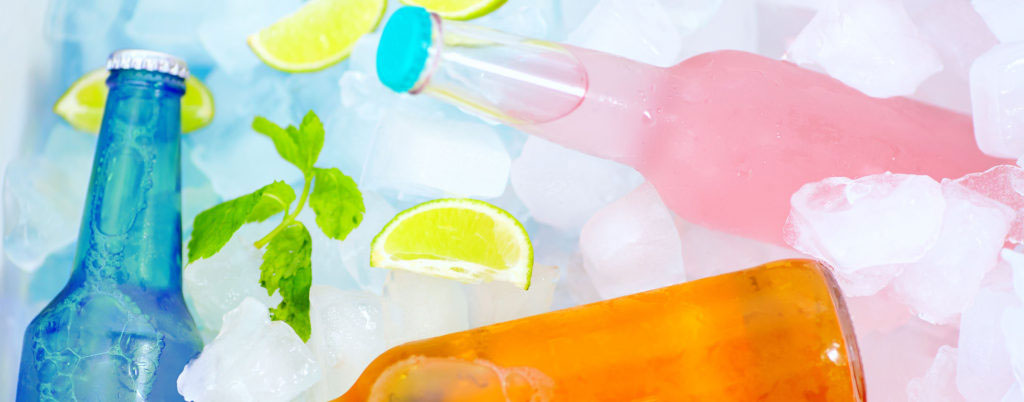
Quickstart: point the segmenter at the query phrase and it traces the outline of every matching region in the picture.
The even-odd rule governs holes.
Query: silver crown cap
[[[176,76],[184,79],[188,77],[189,73],[187,65],[183,60],[169,54],[154,51],[134,49],[124,49],[113,52],[109,57],[105,66],[109,70],[132,69],[159,72]]]

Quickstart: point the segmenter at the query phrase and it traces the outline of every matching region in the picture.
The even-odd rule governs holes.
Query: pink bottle
[[[665,202],[684,219],[715,229],[781,244],[782,228],[789,211],[789,198],[802,184],[833,176],[856,177],[888,171],[929,175],[937,179],[956,177],[1006,162],[983,155],[974,144],[971,117],[904,98],[874,99],[829,77],[786,62],[738,51],[718,51],[699,55],[665,69],[591,50],[519,37],[465,23],[444,20],[419,8],[407,7],[396,11],[384,29],[376,58],[379,79],[394,91],[428,94],[486,118],[500,120],[529,133],[590,154],[632,165],[656,186]]]

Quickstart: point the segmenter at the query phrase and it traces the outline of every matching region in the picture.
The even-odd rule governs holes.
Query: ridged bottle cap
[[[109,57],[106,64],[107,70],[120,70],[129,69],[151,71],[169,74],[184,79],[188,77],[189,73],[187,65],[183,60],[169,54],[154,51],[135,49],[124,49],[113,52]]]

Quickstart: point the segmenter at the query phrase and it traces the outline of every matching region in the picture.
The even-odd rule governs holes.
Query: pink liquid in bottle
[[[395,14],[385,30],[378,53],[378,75],[393,90],[427,93],[485,117],[502,120],[527,132],[571,148],[633,166],[655,185],[667,205],[686,220],[719,230],[780,244],[791,195],[803,184],[834,176],[856,177],[888,171],[929,175],[937,179],[981,171],[1005,161],[983,155],[975,145],[970,116],[903,98],[874,99],[827,76],[788,63],[740,51],[717,51],[696,56],[669,68],[661,68],[590,50],[520,38],[464,23],[444,21],[432,15]],[[405,73],[406,82],[398,84],[388,66],[396,64],[396,53],[420,48],[424,59]],[[419,24],[420,37],[407,28]]]

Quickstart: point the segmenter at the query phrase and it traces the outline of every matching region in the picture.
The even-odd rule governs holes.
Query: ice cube
[[[511,161],[508,153],[494,129],[483,123],[442,119],[397,111],[388,113],[381,123],[363,175],[363,185],[371,189],[386,189],[426,197],[454,196],[488,198],[500,196],[506,188]]]
[[[277,72],[254,73],[253,78],[237,80],[221,70],[216,70],[207,77],[206,82],[217,99],[217,117],[210,126],[183,137],[191,151],[191,160],[209,179],[214,190],[226,200],[250,193],[276,180],[282,180],[288,183],[302,183],[302,172],[278,155],[271,139],[250,129],[253,119],[257,114],[281,125],[298,124],[299,118],[291,117],[289,96],[281,74]],[[329,132],[327,136],[338,135]]]
[[[552,39],[552,34],[554,34],[558,16],[557,12],[558,4],[549,0],[520,0],[506,3],[496,10],[480,18],[474,20],[473,23],[505,32],[530,38],[543,39]]]
[[[367,292],[343,291],[329,286],[313,285],[310,291],[310,314],[312,330],[308,345],[318,364],[323,376],[323,380],[315,384],[310,395],[313,400],[329,400],[346,392],[369,362],[386,349],[385,334],[383,334],[381,297]]]
[[[983,288],[975,297],[972,304],[963,312],[960,325],[956,382],[957,388],[968,401],[990,401],[997,400],[1003,396],[1014,382],[1008,348],[1001,326],[1001,318],[1006,310],[1020,305],[1019,301],[1011,294]]]
[[[198,30],[204,20],[223,11],[223,6],[221,2],[202,0],[186,0],[171,2],[156,0],[138,0],[134,2],[133,12],[125,27],[125,33],[137,47],[170,53],[187,61],[191,67],[209,64],[211,59],[201,45]]]
[[[316,222],[316,213],[308,206],[300,212],[297,219],[302,222],[310,234],[312,245],[311,263],[312,267],[312,279],[314,284],[331,286],[340,289],[352,289],[356,287],[354,280],[349,276],[343,263],[342,252],[343,241],[336,240],[325,235]]]
[[[646,63],[664,67],[672,66],[681,60],[682,36],[675,26],[675,22],[662,2],[658,0],[601,0],[589,13],[583,21],[568,37],[569,44],[610,53]]]
[[[301,119],[308,111],[313,110],[318,113],[325,113],[335,109],[340,103],[340,89],[337,84],[344,70],[341,66],[335,66],[318,72],[299,74],[293,74],[286,79],[285,83],[288,91],[292,97],[291,105],[292,115],[296,119]],[[334,135],[341,135],[344,133],[334,133]]]
[[[847,307],[856,333],[883,332],[889,332],[907,323],[915,316],[906,305],[894,296],[890,286],[869,296],[853,297],[844,293]]]
[[[680,238],[669,211],[652,185],[645,182],[628,194],[597,212],[583,227],[580,237],[580,250],[582,254],[584,267],[600,296],[605,299],[617,297],[686,281]]]
[[[798,0],[792,5],[779,0],[770,2],[760,1],[756,10],[757,18],[757,53],[771,58],[780,59],[803,28],[808,24],[815,14],[815,8],[802,6]]]
[[[643,177],[632,168],[616,162],[591,156],[561,146],[537,137],[531,137],[526,140],[521,155],[512,162],[510,181],[515,192],[529,210],[532,218],[540,222],[568,231],[577,231],[598,210],[624,195],[643,182]]]
[[[663,1],[676,22],[676,26],[683,34],[681,45],[680,60],[707,52],[726,49],[754,52],[758,49],[758,28],[754,0],[693,0],[685,2]],[[683,23],[680,17],[691,21]]]
[[[1007,241],[1018,244],[1024,242],[1024,214],[1020,214],[1024,208],[1024,171],[1019,167],[1011,165],[998,165],[984,172],[970,174],[954,180],[959,184],[974,191],[1008,206],[1018,212],[1008,234]]]
[[[380,268],[373,268],[369,266],[369,251],[372,240],[398,212],[390,203],[377,193],[369,191],[362,191],[363,199],[366,210],[360,225],[350,233],[342,243],[340,248],[342,263],[348,274],[360,289],[380,294],[383,289],[388,270]]]
[[[47,255],[75,241],[77,237],[90,175],[96,137],[88,134],[76,131],[63,124],[57,124],[49,134],[43,150],[40,154],[26,156],[12,161],[6,167],[3,186],[4,210],[3,250],[8,258],[22,269],[33,271],[42,264]]]
[[[1011,268],[1012,287],[1018,299],[1024,301],[1024,254],[1017,250],[1011,249],[1003,249],[1001,253],[1001,258]]]
[[[798,36],[789,49],[787,57],[798,64],[813,64],[823,67],[830,75],[870,96],[886,97],[912,94],[923,81],[942,69],[942,64],[936,52],[920,36],[910,18],[900,2],[884,0],[840,0],[836,5],[820,11]]]
[[[563,37],[576,28],[587,16],[600,0],[573,0],[571,1],[558,1],[559,6],[560,24],[555,24],[566,32],[559,33],[559,37]]]
[[[384,316],[391,343],[396,344],[469,329],[467,298],[458,282],[451,280],[398,270],[392,270],[389,274],[384,293]]]
[[[1017,383],[1004,398],[1023,399],[1019,387],[1019,379],[1024,377],[1024,309],[1019,306],[1007,307],[1000,318],[1002,333],[1006,342],[1012,369]]]
[[[177,381],[178,392],[188,401],[288,401],[302,393],[321,378],[322,374],[311,351],[285,322],[271,321],[267,306],[252,298],[246,298],[234,309],[224,316],[224,326],[213,341],[206,344],[201,354],[184,368]]]
[[[929,251],[939,236],[946,204],[940,184],[926,176],[884,173],[852,180],[847,178],[835,177],[802,186],[791,198],[792,209],[786,227],[785,240],[796,249],[830,263],[841,279],[869,267],[880,267],[917,261]]]
[[[1020,383],[1018,382],[1013,385],[1002,398],[1001,402],[1024,402],[1024,392],[1022,392]]]
[[[949,402],[962,401],[963,399],[956,390],[954,381],[956,368],[957,352],[956,348],[944,344],[939,349],[932,364],[924,376],[915,378],[909,382],[906,392],[908,401],[913,402],[937,402],[944,401]]]
[[[867,401],[893,401],[906,400],[908,383],[913,379],[926,374],[941,346],[955,344],[957,340],[956,328],[949,326],[938,326],[913,318],[905,324],[893,330],[887,331],[856,331],[867,391]],[[958,363],[963,363],[963,352],[961,348]]]
[[[995,266],[1015,212],[1009,207],[945,179],[942,184],[946,205],[941,232],[935,244],[923,258],[916,262],[903,266],[903,272],[894,282],[895,293],[917,312],[922,319],[934,323],[950,323],[965,309],[980,286],[985,274]]]
[[[782,259],[807,257],[807,256],[788,248],[711,229],[685,221],[673,214],[674,221],[681,240],[683,257],[687,280],[694,280],[752,267],[765,263]]]
[[[966,0],[908,0],[903,3],[922,36],[938,53],[944,66],[943,71],[934,75],[921,84],[914,97],[927,102],[966,113],[970,113],[971,107],[968,74],[971,65],[976,58],[996,44],[997,40],[980,17]]]
[[[73,0],[59,0],[50,2],[47,18],[44,28],[47,35],[51,39],[83,42],[89,40],[99,39],[107,34],[115,23],[118,15],[124,7],[131,6],[128,2],[121,0],[100,0],[88,2]]]
[[[276,306],[282,301],[280,294],[269,295],[259,282],[263,251],[252,245],[272,229],[276,222],[267,221],[267,223],[244,225],[218,253],[211,257],[198,260],[186,266],[183,270],[183,292],[192,309],[193,317],[204,339],[210,340],[221,328],[224,314],[234,309],[246,298],[251,298],[269,306]]]
[[[1024,41],[1024,27],[1021,23],[1024,19],[1024,3],[1017,0],[972,0],[971,2],[975,9],[984,19],[990,29],[1001,42],[1006,43]]]
[[[469,297],[470,319],[470,326],[477,327],[512,320],[528,316],[544,313],[550,311],[555,288],[559,275],[558,267],[542,265],[534,265],[532,275],[531,285],[527,291],[506,282],[497,281],[477,284],[467,285],[467,290]]]
[[[976,141],[980,149],[987,154],[998,157],[1015,158],[1024,155],[1024,61],[1024,42],[997,45],[976,59],[970,70],[971,99],[973,112]]]
[[[301,7],[302,3],[298,0],[261,0],[251,1],[229,0],[224,3],[224,11],[211,18],[206,18],[198,27],[198,35],[200,42],[219,68],[233,76],[249,75],[261,62],[247,45],[247,37],[272,24],[282,17],[287,15]]]

